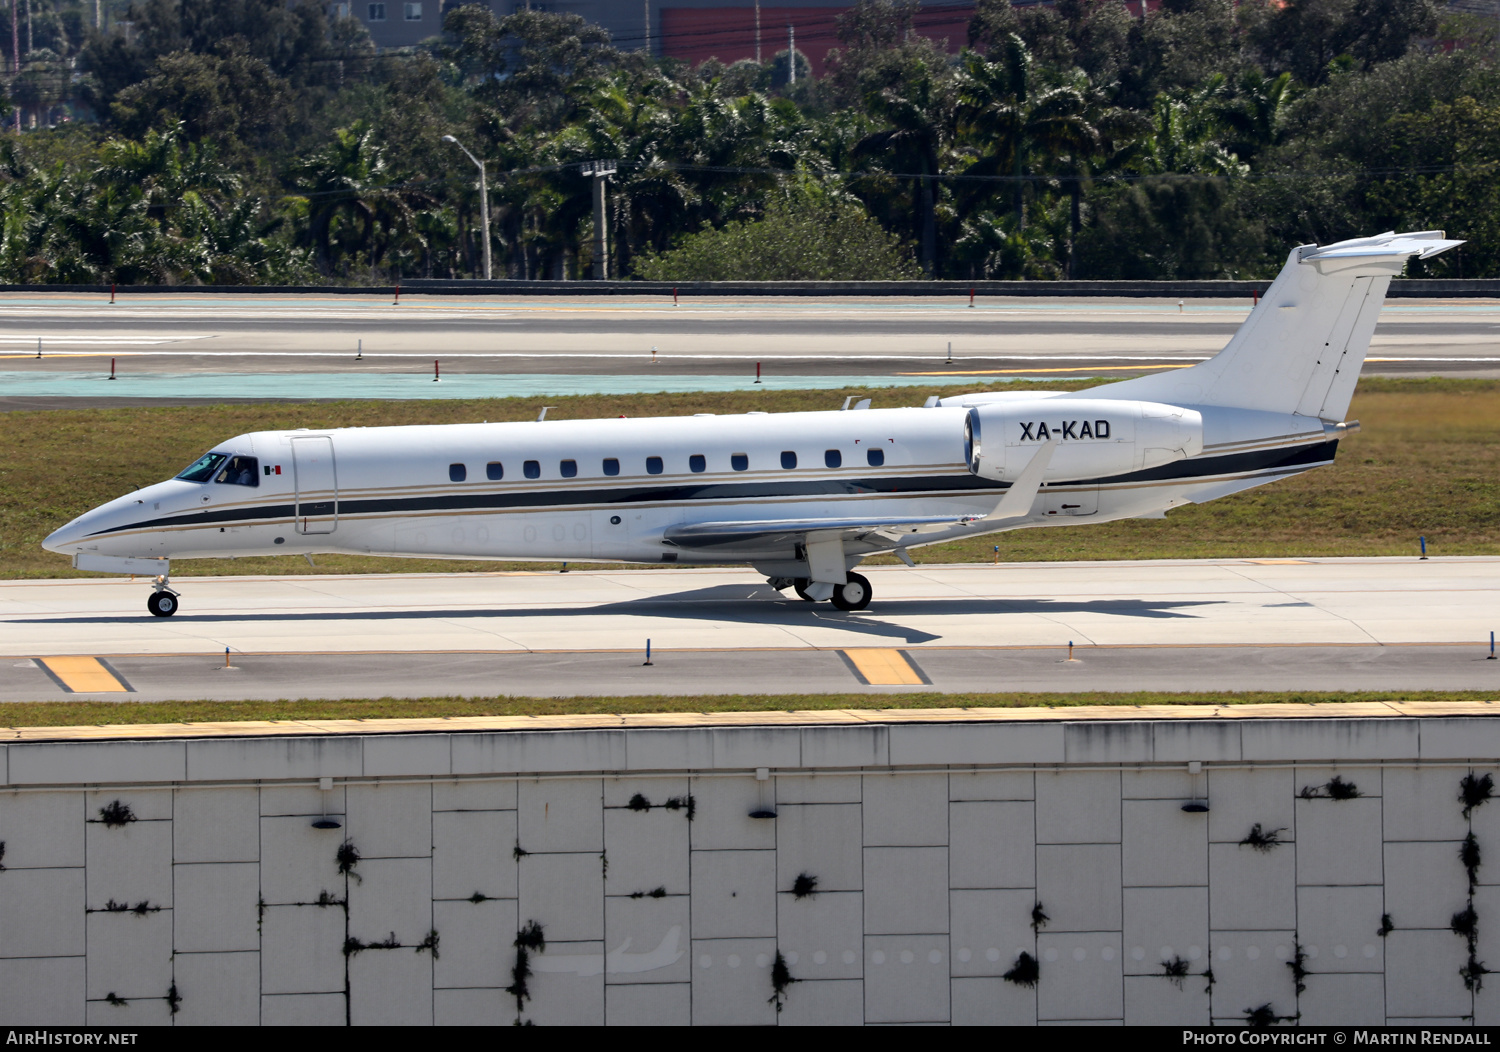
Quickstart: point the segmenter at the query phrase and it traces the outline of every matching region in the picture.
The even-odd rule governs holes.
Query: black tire
[[[855,611],[865,609],[872,599],[872,588],[867,578],[857,573],[848,573],[846,584],[835,587],[831,600],[834,606],[845,611]]]
[[[818,602],[806,590],[810,582],[808,579],[796,579],[793,584],[795,593],[803,600],[809,602]]]
[[[169,592],[155,592],[148,599],[147,606],[151,614],[157,617],[170,617],[176,613],[180,605],[176,596]]]

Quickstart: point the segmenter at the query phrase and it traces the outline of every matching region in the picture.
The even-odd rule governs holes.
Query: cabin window
[[[540,466],[538,461],[532,460],[526,460],[523,465],[523,473],[526,478],[531,479],[536,479],[540,477]]]
[[[690,455],[689,462],[690,471],[694,473],[701,473],[706,471],[706,459],[704,455],[698,454]]]
[[[504,475],[503,466],[502,462],[489,462],[486,466],[486,476],[489,481],[497,481],[502,480]]]
[[[184,470],[176,477],[181,480],[197,482],[207,482],[213,477],[228,456],[220,453],[210,453],[205,455]]]
[[[466,480],[466,465],[462,463],[454,463],[449,465],[449,477],[451,482],[462,482]]]
[[[826,468],[837,468],[841,467],[842,461],[841,451],[836,449],[830,449],[825,451],[824,459]]]
[[[792,469],[797,467],[797,454],[793,451],[783,451],[780,455],[780,461],[782,469]]]
[[[561,476],[565,478],[573,478],[577,476],[578,472],[577,464],[575,460],[568,459],[560,461],[559,467]]]
[[[869,448],[867,451],[867,461],[870,466],[876,467],[883,466],[885,459],[883,450],[878,448]]]
[[[253,487],[258,487],[258,462],[256,458],[241,456],[231,456],[214,477],[215,483],[232,484]]]
[[[604,476],[618,476],[620,473],[620,465],[618,459],[614,458],[605,458],[602,463],[602,468]]]
[[[744,471],[748,469],[748,455],[744,453],[735,453],[731,455],[731,465],[734,471]]]
[[[657,475],[663,473],[663,461],[661,457],[657,456],[650,456],[646,458],[646,469],[648,474]]]

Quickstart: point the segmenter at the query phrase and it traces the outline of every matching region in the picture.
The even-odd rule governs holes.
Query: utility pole
[[[794,25],[788,24],[789,42],[789,86],[795,86],[796,82],[796,61],[795,34]]]
[[[13,78],[18,77],[20,70],[19,37],[18,26],[18,0],[11,0],[12,42],[12,70]],[[17,105],[14,109],[14,127],[17,134],[21,131],[21,108]]]
[[[478,168],[480,192],[484,279],[488,281],[492,279],[492,264],[486,169],[485,164],[471,153],[451,135],[444,135],[441,140],[458,146]]]
[[[595,280],[608,280],[608,246],[605,203],[605,184],[608,177],[617,171],[618,161],[597,160],[583,163],[580,167],[581,174],[593,178],[594,241],[593,246],[593,276]]]
[[[643,0],[644,4],[644,29],[645,51],[648,56],[652,53],[651,30],[651,23],[650,0]]]
[[[762,63],[762,53],[760,4],[759,0],[755,0],[754,7],[754,30],[755,60],[758,65]]]

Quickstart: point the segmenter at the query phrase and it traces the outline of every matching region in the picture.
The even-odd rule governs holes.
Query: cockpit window
[[[258,487],[258,463],[256,458],[243,456],[231,456],[214,477],[216,483],[230,484],[253,487]]]
[[[177,478],[185,481],[202,482],[208,482],[228,458],[226,454],[211,452],[202,457],[179,474]]]

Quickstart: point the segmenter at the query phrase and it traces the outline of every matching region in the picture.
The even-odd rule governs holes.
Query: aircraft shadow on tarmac
[[[502,609],[476,608],[409,610],[363,610],[230,614],[182,612],[172,619],[173,623],[384,621],[434,621],[450,619],[559,619],[619,615],[737,623],[801,629],[824,627],[880,638],[899,639],[910,645],[942,639],[941,635],[890,622],[881,618],[1023,614],[1057,615],[1084,614],[1153,619],[1195,618],[1194,607],[1224,605],[1220,600],[1160,600],[1127,598],[1084,600],[1034,598],[1018,599],[963,597],[877,601],[872,609],[850,614],[823,603],[812,604],[759,585],[718,585],[684,592],[580,607]],[[121,624],[154,620],[145,615],[9,618],[0,624]]]

